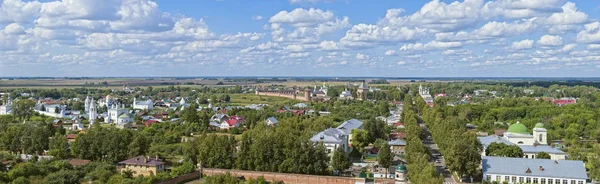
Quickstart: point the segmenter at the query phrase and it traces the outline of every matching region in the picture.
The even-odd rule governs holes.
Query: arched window
[[[539,142],[542,142],[543,140],[543,134],[539,134]]]
[[[516,144],[525,144],[521,141],[520,141]]]

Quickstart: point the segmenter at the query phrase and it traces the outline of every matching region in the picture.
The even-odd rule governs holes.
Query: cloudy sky
[[[401,77],[581,77],[600,76],[600,0],[461,0],[457,1],[431,0],[370,0],[92,0],[31,1],[23,0],[0,0],[0,76],[378,76]]]

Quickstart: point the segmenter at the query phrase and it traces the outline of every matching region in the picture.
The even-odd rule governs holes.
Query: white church
[[[133,122],[133,118],[131,117],[129,113],[129,109],[125,108],[124,105],[118,106],[120,105],[114,104],[112,106],[108,108],[108,112],[106,118],[105,117],[105,122],[109,123],[120,124],[125,124]]]
[[[143,101],[138,101],[137,98],[134,97],[133,103],[132,105],[133,109],[149,110],[153,110],[154,102],[150,99]]]
[[[7,115],[12,113],[12,105],[13,103],[10,97],[11,96],[8,96],[6,102],[1,105],[0,108],[0,115]]]
[[[533,130],[533,136],[529,131],[526,126],[517,121],[517,122],[509,127],[503,136],[494,135],[485,137],[478,137],[484,148],[482,155],[485,156],[485,150],[490,144],[494,142],[499,143],[503,143],[507,145],[516,145],[523,150],[524,158],[535,159],[536,155],[541,152],[545,152],[549,154],[552,160],[565,160],[567,156],[564,152],[558,149],[552,147],[548,145],[547,138],[547,131],[542,123],[537,123]]]

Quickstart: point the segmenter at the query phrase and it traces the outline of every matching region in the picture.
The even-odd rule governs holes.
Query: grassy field
[[[90,78],[88,79],[26,79],[4,80],[0,80],[0,87],[5,88],[79,88],[84,87],[89,88],[112,89],[119,89],[126,85],[133,87],[143,87],[152,86],[158,88],[166,87],[174,85],[193,88],[200,87],[204,85],[212,86],[221,83],[226,86],[229,85],[246,85],[261,86],[278,85],[303,87],[310,86],[321,86],[325,83],[327,85],[345,85],[349,82],[320,82],[316,81],[312,82],[298,81],[277,82],[257,83],[253,81],[243,82],[245,81],[231,82],[221,79],[217,80],[199,79],[155,78]],[[409,84],[412,82],[405,80],[389,80],[390,84],[373,84],[369,86],[387,86],[391,85],[395,86]],[[350,82],[350,83],[358,86],[359,82]],[[102,85],[103,82],[107,82],[108,85]],[[427,81],[430,82],[437,82],[435,81]]]
[[[230,102],[231,105],[238,105],[243,106],[253,104],[271,104],[275,102],[291,101],[295,101],[300,102],[299,100],[295,100],[283,97],[262,96],[260,96],[253,94],[230,94],[231,99]]]

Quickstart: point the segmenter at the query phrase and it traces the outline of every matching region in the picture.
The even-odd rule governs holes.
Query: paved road
[[[432,156],[432,160],[431,158],[430,162],[433,162],[434,166],[436,166],[438,173],[440,173],[444,175],[444,184],[453,184],[457,183],[453,180],[449,171],[446,167],[444,158],[440,152],[438,147],[434,140],[432,139],[431,134],[428,128],[425,124],[420,124],[420,125],[423,129],[426,136],[426,137],[423,141],[425,145],[427,145],[430,149]]]

